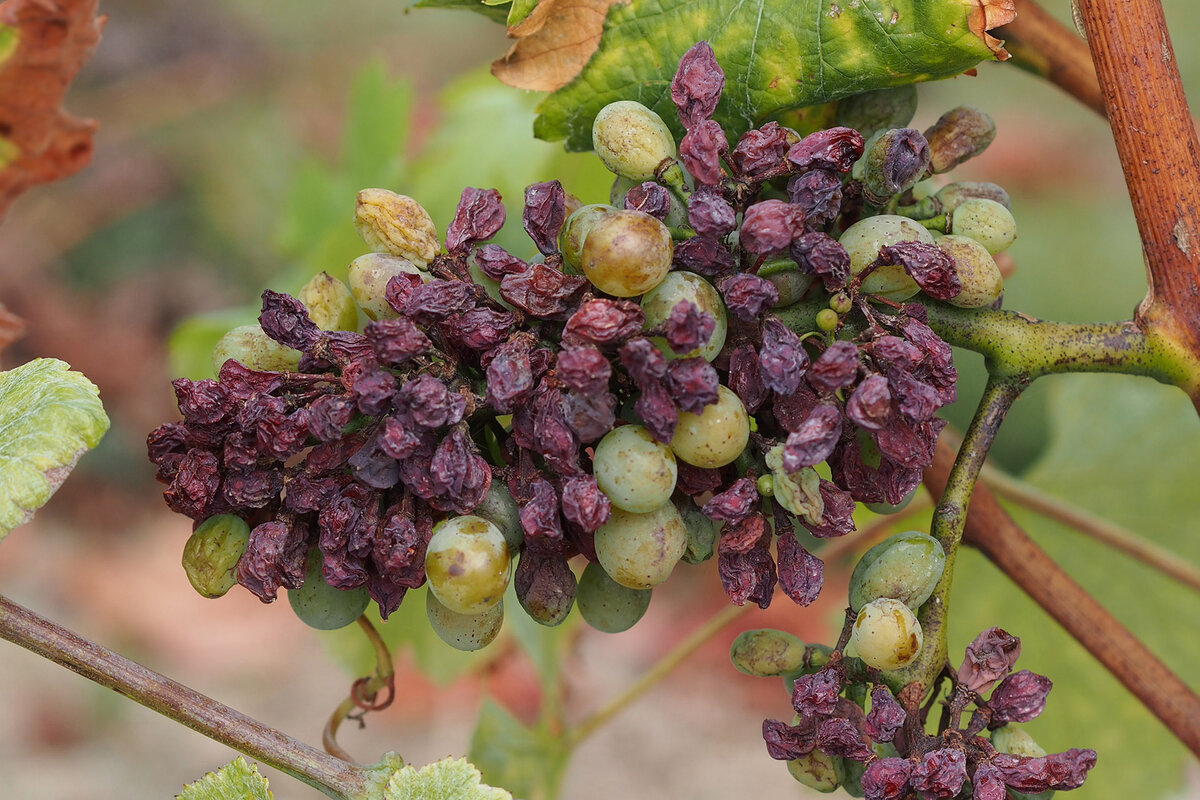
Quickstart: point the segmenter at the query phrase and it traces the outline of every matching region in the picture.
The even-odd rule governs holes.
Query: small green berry
[[[840,318],[837,312],[830,308],[825,308],[818,312],[816,316],[816,323],[819,329],[826,332],[833,332],[838,326]]]
[[[764,474],[757,479],[757,489],[760,495],[765,496],[772,496],[774,492],[774,480],[772,474]]]
[[[831,296],[828,307],[841,316],[847,313],[853,308],[853,301],[847,292],[838,292]]]

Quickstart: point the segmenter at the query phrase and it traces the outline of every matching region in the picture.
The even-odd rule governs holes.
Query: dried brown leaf
[[[969,29],[982,40],[1001,62],[1007,59],[1011,56],[1003,46],[1004,42],[988,33],[988,31],[1008,24],[1014,21],[1017,15],[1015,0],[963,0],[964,4],[973,7],[968,20]]]
[[[68,86],[97,43],[105,18],[96,16],[98,0],[6,0],[0,3],[0,27],[16,29],[15,49],[0,61],[0,218],[17,195],[33,185],[66,177],[86,165],[91,158],[94,121],[74,118],[60,108]]]
[[[608,9],[617,3],[630,0],[542,0],[526,19],[508,31],[509,36],[517,40],[504,57],[493,62],[492,73],[505,84],[522,89],[541,91],[553,91],[567,84],[577,76],[597,48]]]

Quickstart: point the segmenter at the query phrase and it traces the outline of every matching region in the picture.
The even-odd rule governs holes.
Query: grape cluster
[[[915,191],[918,182],[979,152],[992,137],[991,121],[972,108],[950,112],[924,134],[905,127],[913,110],[845,107],[865,120],[802,135],[773,121],[746,133],[732,147],[714,116],[725,78],[706,42],[685,53],[669,90],[685,132],[678,146],[660,117],[637,102],[615,102],[597,115],[595,152],[617,176],[609,204],[583,205],[554,180],[528,186],[521,220],[537,254],[525,259],[489,241],[505,223],[506,211],[496,190],[466,188],[442,241],[426,210],[410,198],[377,188],[359,193],[355,222],[370,252],[351,263],[348,286],[321,274],[296,297],[265,291],[259,324],[231,330],[213,354],[219,380],[174,381],[182,419],[152,431],[147,444],[169,507],[201,523],[195,536],[211,536],[212,517],[241,519],[250,532],[213,546],[193,545],[190,573],[227,576],[208,594],[223,594],[232,577],[267,603],[286,587],[298,614],[322,628],[347,623],[372,598],[385,617],[427,580],[430,623],[453,645],[473,650],[492,640],[502,620],[502,595],[511,579],[523,610],[545,625],[559,624],[576,603],[589,624],[612,633],[632,626],[679,561],[694,563],[716,556],[722,585],[734,603],[768,606],[777,587],[801,606],[812,603],[822,587],[823,562],[805,548],[797,531],[823,539],[852,532],[855,501],[899,505],[917,488],[944,423],[934,415],[956,395],[951,349],[929,327],[918,295],[971,307],[999,303],[1003,282],[992,256],[1012,241],[1014,230],[1003,190],[991,184],[950,184],[934,194]],[[579,554],[590,562],[578,581],[568,561]]]

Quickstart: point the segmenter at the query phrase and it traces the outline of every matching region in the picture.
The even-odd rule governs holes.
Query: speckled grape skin
[[[869,666],[882,670],[894,670],[906,666],[917,658],[923,645],[923,633],[920,625],[912,611],[900,601],[889,598],[880,598],[863,606],[855,621],[850,640],[851,654],[856,656]]]
[[[715,468],[731,463],[744,450],[749,438],[749,421],[745,407],[733,391],[722,385],[718,390],[718,402],[705,407],[700,415],[684,412],[680,412],[674,436],[670,444],[671,449],[678,458],[694,466],[705,468]]]
[[[381,253],[372,253],[355,258],[348,267],[348,283],[355,300],[366,315],[374,321],[398,318],[399,314],[386,301],[385,292],[388,281],[396,275],[403,273],[418,275],[424,281],[428,281],[431,277],[411,261],[393,255]]]
[[[956,270],[962,287],[960,293],[946,301],[953,305],[965,308],[977,308],[989,305],[1001,296],[1004,286],[1003,277],[992,256],[983,245],[968,237],[957,235],[945,235],[936,240],[937,247],[954,259]]]
[[[620,176],[639,182],[652,179],[662,161],[676,156],[676,146],[672,134],[658,114],[636,101],[625,100],[608,104],[597,113],[593,125],[593,146],[597,155],[610,171]]]
[[[594,545],[600,563],[613,580],[625,587],[635,589],[647,589],[666,581],[687,547],[687,532],[682,519],[672,502],[665,502],[661,507],[648,513],[636,514],[614,508],[608,521],[595,532]]]
[[[879,215],[861,220],[850,226],[838,240],[850,256],[852,275],[857,275],[878,258],[880,248],[906,241],[917,241],[928,244],[934,244],[933,236],[922,225],[907,218],[895,215]],[[898,301],[910,298],[919,291],[919,286],[904,270],[900,264],[878,267],[864,279],[861,287],[863,292],[880,295]]]
[[[486,609],[481,613],[472,615],[460,614],[448,608],[436,598],[433,592],[427,591],[426,596],[427,616],[432,630],[447,644],[461,651],[473,651],[481,649],[492,642],[498,635],[503,625],[504,609],[502,601]]]
[[[644,328],[649,329],[664,324],[679,301],[690,301],[701,311],[712,315],[716,324],[707,343],[696,349],[680,355],[675,354],[661,337],[651,338],[668,359],[700,356],[711,362],[719,354],[725,343],[727,332],[727,316],[725,308],[716,289],[702,277],[694,273],[685,271],[671,271],[660,284],[645,294],[640,302],[645,316]]]
[[[670,269],[673,251],[670,233],[663,223],[651,216],[637,211],[619,210],[597,218],[587,233],[581,249],[580,267],[589,281],[601,291],[617,297],[634,297],[649,291],[662,282]]]
[[[981,198],[972,198],[959,205],[953,212],[951,220],[951,232],[957,235],[967,236],[983,245],[991,255],[995,255],[1008,249],[1016,237],[1016,223],[1010,211],[1003,205],[993,200]]]
[[[434,531],[426,551],[425,566],[430,589],[447,608],[460,614],[478,614],[499,603],[508,584],[510,573],[510,559],[503,533],[490,522],[478,516],[462,516],[449,519]]]
[[[850,607],[857,611],[870,601],[883,597],[899,600],[911,609],[917,609],[930,597],[943,572],[945,557],[942,546],[930,536],[921,532],[912,531],[893,535],[864,553],[852,574],[849,591]]]
[[[589,204],[581,207],[567,217],[559,233],[558,244],[563,260],[564,272],[581,273],[580,264],[584,242],[594,222],[604,216],[617,210],[614,206],[603,204]]]
[[[677,473],[676,457],[668,447],[656,441],[645,427],[638,425],[625,425],[607,433],[596,446],[593,472],[598,486],[616,508],[635,513],[644,513],[655,510],[669,499],[674,489]]]
[[[213,351],[212,358],[214,373],[219,374],[221,366],[231,358],[249,369],[264,371],[297,371],[301,355],[299,351],[284,346],[269,338],[258,323],[236,327],[228,331],[218,342]]]

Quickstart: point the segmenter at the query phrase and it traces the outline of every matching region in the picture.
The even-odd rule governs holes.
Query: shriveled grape
[[[322,271],[302,287],[297,297],[305,306],[313,322],[322,330],[355,330],[358,326],[358,309],[351,291],[346,284]]]
[[[182,557],[182,563],[190,583],[201,596],[208,598],[222,597],[237,583],[236,566],[248,544],[250,529],[245,521],[235,515],[225,514],[210,517],[198,526],[185,544]]]
[[[728,325],[726,309],[716,289],[702,277],[694,273],[685,271],[671,271],[660,284],[645,294],[640,301],[645,317],[644,328],[649,329],[662,325],[670,316],[672,311],[680,301],[692,302],[698,310],[713,317],[715,325],[708,341],[694,350],[681,354],[674,353],[661,336],[652,339],[668,358],[682,358],[700,356],[711,362],[719,354],[725,343]]]
[[[895,215],[879,215],[863,219],[850,226],[838,240],[849,254],[852,274],[857,275],[878,258],[880,249],[900,242],[915,241],[932,244],[934,239],[923,226],[908,218]],[[862,291],[883,296],[893,300],[904,300],[916,294],[920,287],[904,270],[902,265],[894,264],[876,268],[862,281]]]

